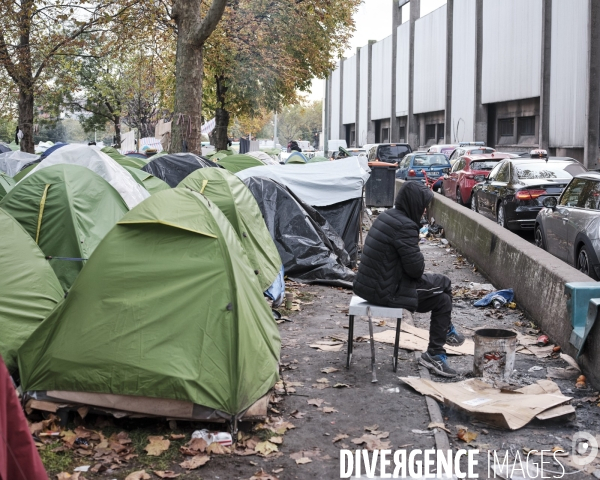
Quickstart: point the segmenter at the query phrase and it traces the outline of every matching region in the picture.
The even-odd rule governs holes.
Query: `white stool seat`
[[[362,316],[367,316],[367,307],[371,307],[371,315],[377,317],[396,318],[402,318],[402,308],[397,308],[387,307],[371,304],[360,297],[353,295],[349,307],[349,315]]]

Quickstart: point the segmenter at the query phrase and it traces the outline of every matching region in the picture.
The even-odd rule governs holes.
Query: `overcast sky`
[[[356,24],[356,30],[348,48],[344,54],[345,58],[352,56],[356,51],[357,48],[364,46],[371,40],[379,41],[392,34],[392,18],[391,13],[392,3],[397,4],[399,0],[364,0],[354,16]],[[446,0],[421,0],[421,17],[447,3]],[[319,100],[323,98],[324,88],[324,80],[314,80],[311,93],[308,97],[309,100]],[[406,12],[405,19],[408,13]]]

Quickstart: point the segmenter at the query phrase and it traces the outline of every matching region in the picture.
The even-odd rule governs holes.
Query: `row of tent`
[[[339,165],[334,174],[346,178],[324,194],[322,187],[333,179],[330,170],[292,175],[293,169],[314,167],[264,165],[239,171],[240,179],[218,163],[191,154],[159,155],[149,161],[123,156],[115,151],[101,152],[93,147],[66,145],[43,157],[17,184],[9,175],[0,176],[0,192],[5,179],[8,187],[0,203],[0,270],[7,273],[0,278],[0,351],[11,371],[19,373],[24,391],[47,400],[189,419],[238,418],[263,397],[277,380],[280,337],[263,293],[275,300],[283,298],[282,262],[286,275],[301,280],[348,284],[354,279],[345,235],[325,218],[339,219],[340,213],[362,203],[362,186],[369,175],[356,164]]]

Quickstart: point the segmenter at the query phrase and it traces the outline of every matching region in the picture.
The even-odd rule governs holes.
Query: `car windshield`
[[[349,152],[351,156],[358,156],[365,155],[365,152],[363,151],[351,151]]]
[[[409,147],[402,145],[381,145],[378,150],[378,157],[380,161],[385,162],[397,162],[405,156],[409,151]]]
[[[427,155],[416,155],[413,159],[413,166],[417,167],[420,166],[448,166],[448,160],[444,154],[429,154]]]
[[[519,164],[515,165],[518,178],[521,179],[568,179],[573,178],[571,174],[565,170],[570,164],[565,163],[563,164],[557,164],[547,163],[528,164]]]
[[[491,170],[497,165],[499,160],[485,160],[481,161],[472,161],[470,164],[470,169],[473,170]]]

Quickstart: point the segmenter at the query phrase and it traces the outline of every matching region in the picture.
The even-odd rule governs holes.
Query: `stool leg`
[[[369,324],[370,341],[371,347],[371,361],[372,379],[372,383],[377,383],[376,373],[375,352],[373,332],[373,325],[372,321],[371,308],[367,306],[367,312]]]
[[[351,360],[353,351],[353,341],[354,319],[354,315],[350,315],[349,318],[349,329],[348,342],[347,363],[346,368],[349,369],[350,367]]]
[[[395,340],[394,348],[393,367],[393,371],[395,372],[397,371],[398,357],[399,347],[399,343],[401,327],[401,318],[397,318],[397,322]]]

